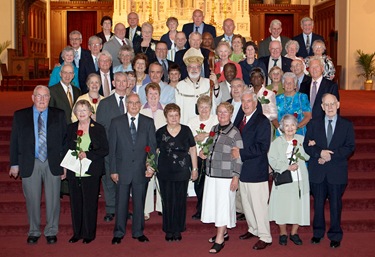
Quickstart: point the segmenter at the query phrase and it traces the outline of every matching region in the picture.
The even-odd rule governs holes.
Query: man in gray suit
[[[48,244],[53,244],[57,242],[57,237],[60,212],[60,201],[59,197],[60,187],[60,179],[65,177],[63,170],[60,164],[65,153],[66,133],[67,126],[65,120],[64,111],[47,106],[50,99],[50,93],[48,87],[40,85],[35,88],[32,96],[33,106],[15,112],[12,125],[12,130],[10,146],[10,167],[9,176],[16,178],[19,176],[22,178],[22,186],[25,198],[29,227],[27,242],[29,244],[36,244],[41,234],[40,229],[42,184],[44,184],[46,209],[46,225],[44,229],[44,233]]]
[[[126,45],[133,47],[132,43],[129,39],[125,38],[126,30],[124,24],[118,22],[115,26],[114,31],[114,35],[109,41],[104,44],[103,49],[104,50],[106,50],[112,55],[113,67],[115,67],[121,64],[119,59],[118,58],[118,54],[121,46]]]
[[[141,106],[140,97],[136,94],[131,94],[126,99],[127,114],[112,119],[109,131],[109,154],[111,178],[116,184],[116,219],[112,244],[120,244],[125,234],[127,221],[130,191],[132,195],[133,210],[132,229],[132,237],[141,242],[146,242],[150,240],[143,234],[144,226],[144,209],[145,199],[149,178],[153,176],[154,171],[146,161],[147,153],[145,150],[146,146],[150,147],[152,153],[155,154],[156,144],[154,120],[139,113]]]
[[[290,40],[288,37],[282,36],[280,35],[282,31],[282,24],[280,20],[276,19],[275,19],[271,21],[269,31],[271,35],[263,40],[259,43],[259,47],[258,58],[265,56],[269,56],[271,54],[269,50],[269,43],[276,40],[281,42],[282,46],[282,50],[281,55],[284,56],[286,55],[285,44]]]
[[[122,115],[126,112],[125,105],[125,98],[131,91],[127,78],[126,74],[121,72],[117,72],[114,76],[113,86],[115,87],[115,93],[103,99],[98,106],[97,113],[96,112],[97,122],[105,127],[107,135],[107,138],[109,138],[109,129],[112,119],[118,116]],[[106,205],[106,214],[104,218],[104,221],[108,222],[112,221],[115,215],[115,203],[116,185],[112,180],[110,176],[109,162],[109,158],[107,155],[105,158],[105,166],[106,174],[102,178],[102,183],[105,197]]]

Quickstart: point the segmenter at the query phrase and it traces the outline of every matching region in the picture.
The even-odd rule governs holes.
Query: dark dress
[[[254,60],[253,64],[248,64],[246,59],[241,61],[240,60],[239,64],[241,67],[242,71],[243,79],[246,85],[250,85],[251,84],[250,79],[250,73],[253,68],[257,67],[261,68],[266,74],[266,68],[264,64],[257,59]]]
[[[169,235],[178,236],[185,230],[186,224],[186,203],[188,183],[191,175],[191,158],[189,154],[189,148],[195,146],[195,141],[192,132],[188,126],[182,125],[179,133],[174,137],[169,134],[167,130],[167,125],[165,125],[156,132],[157,147],[160,151],[158,162],[158,171],[157,175],[159,180],[161,197],[162,197],[163,215],[163,231]]]

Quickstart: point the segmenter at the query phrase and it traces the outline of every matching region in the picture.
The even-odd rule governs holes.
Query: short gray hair
[[[289,46],[293,44],[296,46],[297,53],[298,52],[300,47],[298,41],[294,40],[289,40],[286,44],[285,46],[285,50],[288,51]]]
[[[293,115],[289,114],[285,114],[280,121],[280,128],[279,126],[280,130],[284,133],[285,132],[284,130],[285,122],[287,121],[291,121],[297,128],[298,123],[297,118]]]
[[[247,89],[245,89],[241,95],[241,100],[243,96],[246,95],[251,95],[253,99],[253,101],[257,101],[257,96],[255,92],[249,88]]]
[[[297,85],[298,78],[297,77],[293,72],[287,72],[283,75],[282,80],[282,84],[284,84],[286,78],[293,78],[295,86],[296,85]]]
[[[103,51],[99,53],[97,57],[98,61],[99,60],[101,56],[105,56],[109,58],[111,61],[111,62],[113,61],[112,56],[107,50],[101,50]]]

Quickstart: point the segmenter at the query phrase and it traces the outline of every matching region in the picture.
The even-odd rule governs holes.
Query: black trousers
[[[95,239],[96,234],[97,220],[98,202],[98,198],[100,183],[100,177],[91,176],[89,177],[85,177],[79,178],[75,177],[68,180],[70,196],[71,214],[74,237],[92,240]]]
[[[201,214],[202,208],[202,203],[204,187],[205,179],[206,164],[205,160],[204,160],[199,157],[198,158],[198,178],[195,182],[194,180],[194,189],[197,196],[197,200],[196,209],[197,213]]]
[[[159,179],[160,191],[162,199],[163,215],[163,232],[171,234],[178,234],[186,230],[186,217],[187,195],[187,189],[189,180],[177,181],[172,181]]]

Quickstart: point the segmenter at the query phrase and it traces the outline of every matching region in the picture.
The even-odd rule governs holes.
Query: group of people
[[[214,224],[218,232],[208,240],[212,245],[210,253],[219,253],[229,239],[228,229],[236,227],[236,212],[244,214],[249,229],[239,239],[259,238],[252,248],[259,251],[271,245],[270,221],[275,221],[280,230],[279,244],[288,245],[287,223],[292,225],[289,238],[296,246],[303,243],[298,234],[298,227],[310,225],[310,193],[314,196],[313,243],[318,244],[325,235],[324,204],[327,198],[330,202],[331,223],[327,234],[333,248],[339,247],[343,233],[340,225],[342,203],[341,198],[347,183],[347,159],[354,150],[354,133],[352,124],[338,114],[339,98],[338,85],[333,81],[334,67],[325,52],[323,37],[312,33],[313,21],[308,17],[301,20],[302,33],[291,40],[281,35],[281,21],[273,20],[270,26],[270,36],[257,45],[234,33],[235,23],[231,18],[223,22],[224,35],[217,37],[215,28],[205,23],[202,10],[194,10],[191,23],[184,24],[182,31],[178,31],[178,20],[172,16],[166,21],[169,31],[158,42],[152,38],[153,26],[146,22],[139,27],[138,15],[132,12],[128,16],[128,29],[121,23],[116,24],[112,33],[112,19],[106,15],[101,22],[103,31],[89,38],[89,50],[81,49],[82,35],[77,31],[70,32],[70,45],[61,52],[61,65],[56,66],[51,75],[50,87],[36,86],[32,96],[34,106],[15,112],[12,131],[9,176],[21,176],[30,225],[27,242],[35,245],[40,237],[40,195],[43,181],[46,194],[47,223],[44,233],[49,244],[56,243],[59,222],[60,194],[70,194],[73,234],[69,242],[75,243],[82,239],[86,245],[95,239],[100,181],[103,187],[106,206],[105,222],[115,220],[112,244],[120,244],[125,235],[128,218],[132,219],[132,237],[141,242],[150,241],[144,233],[145,223],[155,209],[164,217],[162,227],[166,241],[180,241],[186,228],[186,201],[189,180],[193,180],[197,198],[196,213],[191,218]],[[92,161],[85,170],[73,170],[59,165],[65,155],[74,155],[80,168],[83,160]],[[268,183],[271,170],[275,173],[291,172],[291,181],[281,185],[273,184],[270,195]],[[131,196],[133,209],[128,210]]]

